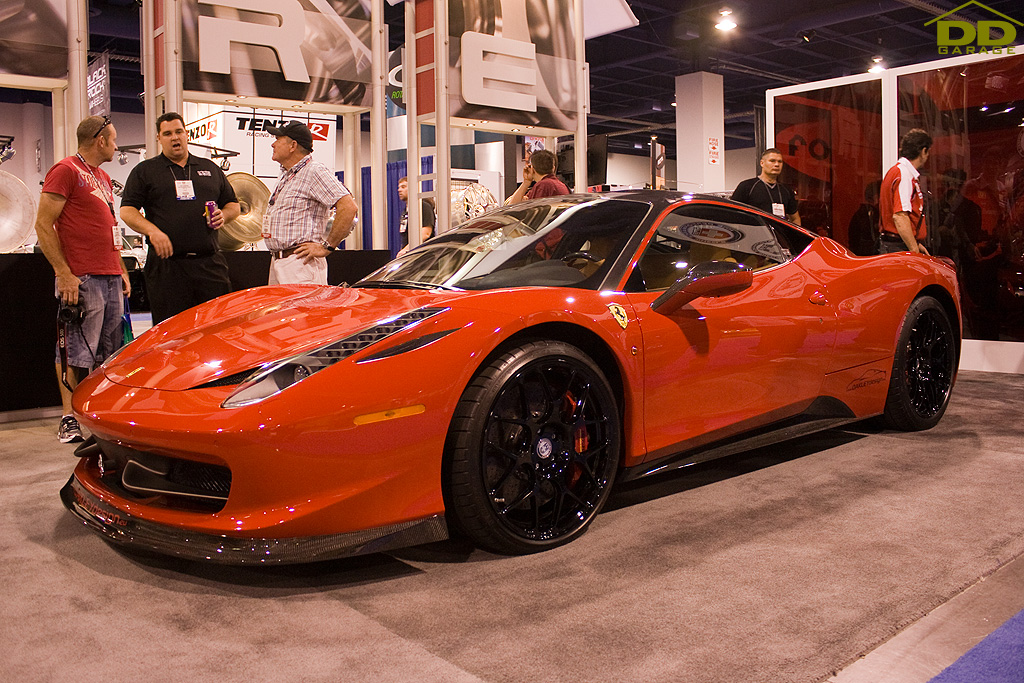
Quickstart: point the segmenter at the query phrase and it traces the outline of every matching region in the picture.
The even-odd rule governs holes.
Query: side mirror
[[[652,310],[664,315],[670,315],[686,304],[700,297],[717,297],[737,293],[750,287],[752,283],[752,272],[740,264],[726,261],[712,261],[698,264],[693,267],[652,303]]]

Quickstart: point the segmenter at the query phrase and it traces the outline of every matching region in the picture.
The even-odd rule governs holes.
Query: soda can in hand
[[[205,215],[208,226],[212,228],[213,214],[217,210],[218,206],[216,202],[212,201],[205,202],[204,216]]]

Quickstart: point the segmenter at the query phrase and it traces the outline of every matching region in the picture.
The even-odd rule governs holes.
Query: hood
[[[380,321],[426,306],[445,304],[463,295],[457,292],[409,290],[361,289],[296,285],[256,288],[222,297],[182,313],[151,329],[104,367],[106,378],[120,385],[173,391],[184,390],[238,373],[251,371],[268,362],[275,361],[331,343],[375,325]]]

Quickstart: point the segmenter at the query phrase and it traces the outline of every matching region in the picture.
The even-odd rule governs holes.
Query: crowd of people
[[[63,414],[57,431],[60,442],[82,441],[80,425],[72,414],[71,394],[77,382],[122,346],[124,303],[132,288],[121,256],[122,238],[114,206],[114,187],[110,176],[100,168],[117,154],[117,130],[109,117],[89,116],[77,126],[77,152],[53,165],[44,179],[35,226],[39,247],[55,271],[55,288],[66,329],[59,337],[56,364]],[[129,174],[121,198],[120,217],[128,227],[147,237],[149,248],[143,273],[154,324],[232,290],[227,263],[219,247],[217,231],[240,215],[240,205],[222,169],[211,160],[190,154],[183,117],[170,111],[156,119],[160,155],[140,162]],[[327,284],[326,256],[348,236],[358,211],[350,192],[325,165],[312,159],[313,137],[306,125],[298,121],[267,129],[275,136],[272,157],[283,169],[265,217],[263,236],[272,255],[268,280],[269,284]],[[331,210],[335,215],[329,231],[325,231]]]

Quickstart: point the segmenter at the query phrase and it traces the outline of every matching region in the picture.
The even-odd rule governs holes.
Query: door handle
[[[827,302],[827,297],[820,291],[816,290],[810,295],[808,299],[811,304],[824,306]]]

